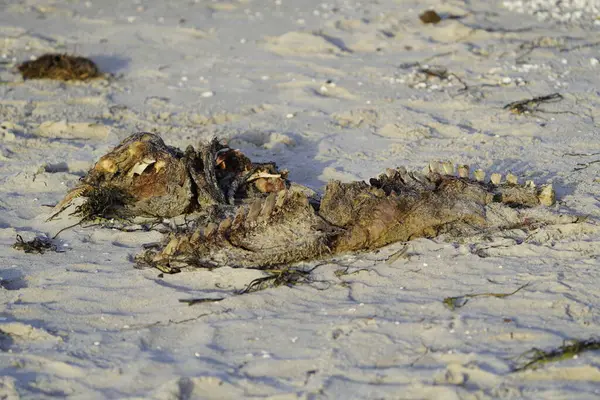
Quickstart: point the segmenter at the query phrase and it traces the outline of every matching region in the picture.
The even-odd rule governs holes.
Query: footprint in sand
[[[105,140],[110,132],[110,128],[104,125],[93,123],[79,122],[71,123],[64,120],[58,121],[48,121],[41,123],[36,132],[38,136],[49,138],[72,139],[86,139]]]
[[[297,32],[289,32],[277,37],[270,37],[266,38],[265,48],[274,53],[283,56],[334,56],[343,53],[342,49],[321,36],[306,32]]]
[[[27,283],[24,275],[19,271],[15,269],[5,269],[0,271],[0,287],[7,290],[19,290],[27,287]]]
[[[290,136],[282,133],[258,131],[250,131],[231,139],[229,143],[231,146],[239,148],[245,148],[249,145],[259,148],[273,150],[282,150],[292,148],[297,145],[296,140]]]
[[[9,345],[27,342],[54,342],[52,343],[62,342],[62,338],[58,336],[55,336],[40,328],[36,328],[30,325],[19,322],[0,323],[0,333],[1,335],[0,346],[4,348],[4,346]]]

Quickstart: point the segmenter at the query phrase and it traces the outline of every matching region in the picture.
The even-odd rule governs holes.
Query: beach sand
[[[590,352],[533,370],[512,372],[519,355],[533,348],[550,349],[569,339],[586,339],[600,333],[600,231],[599,227],[600,159],[598,26],[591,1],[577,18],[553,18],[512,2],[307,0],[173,1],[24,1],[0,2],[0,275],[2,310],[0,314],[0,398],[147,399],[332,398],[383,399],[591,399],[600,397],[600,353]],[[590,217],[586,223],[541,227],[529,232],[514,230],[451,241],[441,238],[394,244],[375,252],[345,255],[308,264],[318,282],[242,295],[234,293],[265,273],[226,267],[167,275],[153,269],[135,269],[132,258],[144,244],[161,240],[160,232],[125,232],[97,227],[74,227],[59,234],[60,253],[26,254],[11,247],[19,233],[26,241],[44,233],[49,236],[78,221],[72,216],[45,223],[49,211],[96,161],[124,138],[138,131],[158,132],[167,144],[183,148],[217,135],[258,161],[273,161],[290,171],[290,179],[320,191],[328,180],[364,180],[396,165],[419,170],[431,160],[448,160],[491,172],[513,173],[521,179],[554,184],[559,199],[556,211]],[[17,64],[48,52],[64,52],[89,57],[111,77],[84,82],[23,81],[16,69]],[[510,102],[558,93],[564,97],[522,115],[502,108]],[[477,297],[453,312],[442,303],[445,297],[479,293],[509,293],[529,282],[527,287],[507,298]],[[422,24],[418,15],[432,7],[443,18],[439,24]],[[222,301],[188,306],[179,299],[226,297]]]

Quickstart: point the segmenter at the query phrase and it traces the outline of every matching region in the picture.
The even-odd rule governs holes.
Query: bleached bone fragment
[[[247,208],[245,207],[239,207],[236,212],[232,225],[234,230],[240,226],[244,223],[246,215]]]
[[[136,163],[131,169],[127,175],[131,177],[135,175],[141,175],[148,167],[156,162],[156,160],[148,158],[144,158],[141,162]]]
[[[247,220],[248,222],[252,222],[256,220],[260,213],[262,206],[262,202],[260,199],[256,199],[252,204],[248,213]]]
[[[104,159],[99,160],[96,167],[98,171],[103,171],[109,173],[115,173],[118,169],[116,163],[112,160],[108,158]]]
[[[442,174],[443,172],[443,168],[440,161],[431,161],[429,164],[429,170],[431,173],[435,173]]]
[[[272,213],[275,208],[277,195],[275,194],[277,193],[270,193],[266,200],[265,200],[259,217],[260,221],[267,221],[270,217]]]
[[[550,206],[554,204],[556,200],[556,195],[552,184],[548,184],[550,185],[545,185],[541,190],[538,195],[538,199],[539,199],[541,205],[546,206]]]
[[[481,169],[476,169],[474,172],[475,179],[479,182],[483,182],[485,179],[486,172]]]
[[[282,190],[277,193],[277,197],[275,207],[277,208],[281,208],[285,202],[287,196],[287,192],[289,192],[285,189],[283,190]]]
[[[191,244],[192,243],[198,243],[203,236],[203,229],[199,228],[198,229],[197,228],[191,236],[190,239]]]
[[[421,173],[414,171],[416,172],[413,172],[409,173],[410,177],[416,181],[423,184],[427,184],[431,182],[430,181],[425,174],[419,174]]]
[[[513,185],[517,185],[518,183],[518,177],[510,172],[509,172],[506,177],[506,180],[508,184]]]
[[[409,173],[405,168],[399,168],[397,169],[400,175],[401,180],[405,183],[409,182],[413,179]],[[427,171],[421,174],[424,175],[428,174],[428,168],[427,166]]]
[[[247,179],[247,182],[251,182],[262,178],[281,178],[283,174],[273,174],[266,172],[262,171],[258,171],[253,174]]]
[[[469,176],[469,166],[467,165],[459,165],[458,168],[458,176],[461,178],[468,178]]]
[[[227,231],[232,225],[232,220],[231,218],[227,218],[220,222],[218,230],[221,233],[223,233]]]
[[[407,173],[407,169],[405,167],[401,166],[399,167],[397,167],[396,170],[398,173],[402,175],[402,174],[406,174]]]
[[[453,163],[449,161],[446,161],[442,163],[443,174],[448,175],[454,176],[455,174],[455,167]]]
[[[180,238],[178,237],[173,237],[164,248],[163,253],[167,255],[173,255],[177,249],[179,245]]]
[[[208,238],[212,237],[216,232],[218,228],[218,225],[214,223],[210,222],[204,229],[204,236]]]
[[[493,173],[490,177],[490,182],[494,185],[498,186],[501,182],[502,178],[502,175],[498,173]]]

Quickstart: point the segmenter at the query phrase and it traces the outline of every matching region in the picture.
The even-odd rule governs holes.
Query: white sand
[[[600,332],[600,300],[599,163],[574,173],[576,163],[598,160],[600,156],[568,156],[564,153],[600,153],[598,47],[584,45],[600,41],[593,15],[562,22],[513,11],[501,2],[337,1],[116,1],[29,0],[0,2],[0,267],[2,306],[0,317],[0,398],[196,399],[258,397],[287,398],[480,399],[484,398],[589,399],[600,397],[600,353],[591,352],[529,372],[510,373],[517,356],[533,347],[552,348],[571,338],[585,339]],[[385,262],[405,244],[392,245],[378,252],[340,257],[316,269],[316,278],[330,283],[272,289],[240,297],[232,294],[263,273],[228,268],[160,276],[157,270],[136,270],[130,258],[146,243],[161,239],[159,233],[126,233],[97,228],[74,228],[61,234],[63,254],[28,255],[11,248],[17,232],[29,240],[39,233],[53,234],[75,219],[44,223],[49,210],[96,160],[124,137],[139,130],[158,131],[168,144],[184,148],[216,133],[257,160],[271,160],[291,170],[291,179],[319,190],[328,179],[365,179],[397,165],[421,169],[430,159],[447,159],[494,172],[512,172],[524,179],[555,183],[562,212],[590,215],[592,223],[542,228],[531,233],[515,231],[453,243],[441,239],[409,242],[405,258]],[[88,83],[22,82],[13,65],[52,50],[87,55],[118,79]],[[501,108],[509,102],[560,91],[565,100],[539,107],[557,114],[515,115]],[[509,298],[475,298],[462,308],[451,312],[441,303],[444,297],[483,292],[510,292],[529,281],[531,285]],[[423,80],[415,67],[399,67],[413,62],[443,66],[470,86],[464,93],[458,80]],[[433,26],[421,24],[417,15],[430,6],[442,14],[465,16]],[[227,296],[222,302],[187,306],[178,299]],[[357,273],[337,278],[333,272],[346,267]],[[541,46],[526,54],[529,42]]]

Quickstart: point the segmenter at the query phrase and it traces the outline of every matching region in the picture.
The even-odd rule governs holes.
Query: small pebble
[[[436,24],[440,22],[442,18],[433,10],[429,10],[422,13],[419,17],[419,18],[423,23],[428,24]]]
[[[201,94],[202,97],[207,98],[214,96],[214,92],[210,91],[206,91]]]

